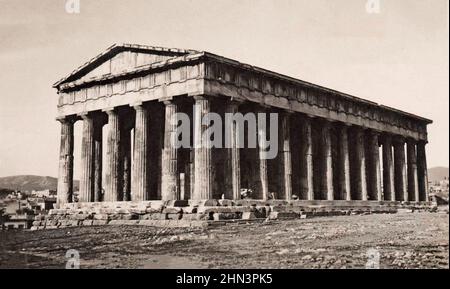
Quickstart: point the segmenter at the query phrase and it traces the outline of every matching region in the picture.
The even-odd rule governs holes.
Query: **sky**
[[[427,148],[428,167],[449,165],[449,117],[448,0],[379,0],[379,13],[368,13],[366,6],[368,0],[133,0],[79,0],[80,13],[68,13],[65,8],[67,0],[0,0],[0,176],[27,174],[57,176],[60,135],[60,126],[56,119],[57,94],[52,84],[114,43],[132,43],[166,47],[189,48],[210,52],[344,92],[431,119],[435,122],[428,127],[429,141]],[[75,178],[78,178],[81,141],[81,126],[77,124],[75,130]]]

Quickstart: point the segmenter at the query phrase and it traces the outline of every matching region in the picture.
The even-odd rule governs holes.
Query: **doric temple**
[[[428,201],[426,152],[428,119],[388,107],[337,91],[203,51],[188,50],[124,44],[113,46],[75,70],[71,74],[54,84],[59,94],[57,119],[61,124],[61,142],[59,162],[58,200],[60,204],[73,202],[74,122],[83,122],[79,202],[108,202],[121,201],[239,199],[243,188],[252,190],[251,198],[257,200],[277,199],[284,200],[343,200],[348,201],[419,202]],[[173,148],[170,139],[176,129],[177,112],[184,112],[192,119],[200,119],[209,112],[224,113],[278,113],[279,136],[278,155],[273,159],[261,158],[261,148],[240,148],[235,141],[239,128],[235,123],[231,124],[232,147]],[[206,125],[191,125],[192,138],[202,138]],[[102,157],[103,141],[107,149],[105,161]],[[193,106],[199,108],[193,116]]]

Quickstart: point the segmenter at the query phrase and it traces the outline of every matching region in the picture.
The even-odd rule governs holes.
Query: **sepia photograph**
[[[294,279],[299,269],[337,270],[360,269],[449,269],[449,1],[441,0],[0,0],[0,269],[147,269],[152,279],[164,278],[157,269],[170,269],[164,279],[171,286],[223,287],[239,284],[247,288],[273,285],[282,280],[279,271]]]

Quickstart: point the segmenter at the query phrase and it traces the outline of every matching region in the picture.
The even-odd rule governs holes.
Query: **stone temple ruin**
[[[324,214],[348,214],[354,212],[394,212],[400,208],[427,209],[429,205],[426,156],[427,128],[430,120],[340,92],[203,51],[188,50],[124,44],[112,46],[53,85],[58,91],[58,119],[61,123],[61,138],[57,207],[46,217],[36,217],[35,228],[116,223],[163,225],[205,225],[200,221],[264,218],[301,217]],[[195,125],[195,121],[212,111],[222,116],[226,113],[277,113],[279,117],[278,155],[273,159],[261,158],[263,147],[247,148],[238,147],[236,140],[241,127],[234,122],[230,124],[231,147],[223,148],[207,147],[175,148],[169,139],[177,129],[177,112],[185,112],[194,122],[190,126],[192,142],[209,142],[202,133],[208,125]],[[83,123],[80,190],[78,202],[73,202],[74,124],[77,120]],[[252,193],[247,199],[241,199],[241,189],[251,189]],[[105,163],[102,157],[104,140],[107,150]]]

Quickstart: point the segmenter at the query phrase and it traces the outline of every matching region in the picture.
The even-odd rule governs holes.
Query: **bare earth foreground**
[[[364,268],[368,262],[376,261],[378,251],[380,268],[449,268],[449,219],[447,213],[407,213],[353,216],[326,217],[310,219],[262,222],[258,223],[225,225],[204,229],[174,228],[156,228],[140,226],[120,226],[84,227],[39,231],[0,232],[0,268],[64,268],[67,261],[66,250],[75,249],[80,253],[80,268]]]

